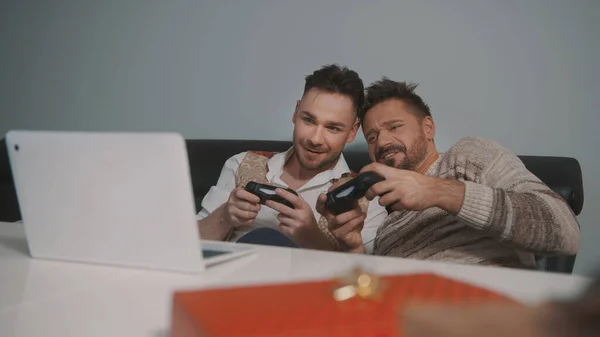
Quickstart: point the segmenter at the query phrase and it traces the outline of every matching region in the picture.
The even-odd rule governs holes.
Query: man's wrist
[[[348,244],[344,244],[342,250],[344,252],[360,254],[365,254],[366,249],[361,239],[361,243],[357,245],[349,246]]]
[[[429,189],[433,206],[440,208],[454,215],[457,215],[462,207],[465,195],[465,184],[461,181],[438,178],[433,178]]]
[[[220,206],[217,208],[206,217],[197,221],[197,223],[202,239],[211,240],[224,240],[229,234],[233,227],[227,225],[224,220],[223,213],[223,206]]]
[[[339,251],[340,249],[340,245],[337,238],[330,232],[326,228],[323,230],[319,230],[318,243],[316,249],[322,250],[335,251]]]
[[[323,215],[318,221],[315,218],[316,230],[316,241],[317,243],[315,249],[325,250],[340,251],[340,246],[337,237],[329,230],[328,225],[328,221],[327,223],[326,219]]]
[[[232,228],[233,230],[233,226],[229,221],[225,210],[226,204],[222,204],[217,210],[218,217],[220,225],[225,227],[229,233]]]

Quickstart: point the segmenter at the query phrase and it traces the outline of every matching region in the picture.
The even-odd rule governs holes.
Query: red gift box
[[[378,278],[382,287],[374,297],[368,298],[357,296],[341,301],[336,300],[333,295],[333,291],[343,285],[335,280],[194,291],[181,291],[174,294],[172,317],[171,337],[291,337],[308,336],[312,337],[395,336],[402,336],[401,311],[410,302],[441,304],[489,303],[500,303],[512,305],[520,305],[514,300],[489,290],[433,274],[415,274],[400,276],[387,276]]]

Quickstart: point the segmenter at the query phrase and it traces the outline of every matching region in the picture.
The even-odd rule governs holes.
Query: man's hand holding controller
[[[344,251],[358,253],[364,253],[364,247],[361,234],[366,216],[362,211],[358,203],[358,200],[353,201],[352,208],[348,211],[341,214],[336,214],[334,213],[326,207],[327,195],[323,193],[319,197],[316,205],[316,209],[321,215],[327,219],[328,229],[341,245],[341,250]],[[335,188],[337,184],[329,188],[329,192]]]
[[[364,246],[362,240],[362,231],[366,217],[366,213],[361,208],[359,204],[359,199],[363,197],[368,189],[374,184],[384,179],[378,175],[370,172],[361,175],[343,184],[334,184],[329,190],[327,194],[321,194],[317,203],[317,211],[325,217],[328,221],[328,227],[332,234],[345,246],[342,250],[358,253],[364,253]]]
[[[261,208],[259,203],[260,198],[239,187],[231,192],[227,201],[221,205],[213,212],[205,218],[198,221],[198,225],[201,238],[208,240],[225,240],[235,227],[253,224]]]
[[[231,193],[238,199],[242,199],[243,203],[237,202],[230,197],[230,203],[236,216],[232,221],[241,225],[253,223],[262,203],[279,212],[278,218],[282,222],[279,229],[302,246],[307,247],[315,246],[324,247],[323,237],[313,232],[319,232],[317,223],[307,203],[294,191],[249,181],[244,191],[254,197],[250,198],[244,193]],[[367,214],[360,208],[359,201],[373,184],[383,180],[379,175],[370,172],[360,175],[344,184],[336,183],[330,187],[327,194],[321,194],[317,200],[316,209],[327,221],[328,229],[341,246],[342,251],[364,253],[364,247],[361,234]],[[258,207],[254,214],[252,207]]]
[[[246,186],[246,191],[258,197],[260,203],[278,212],[277,218],[279,221],[279,230],[301,247],[306,248],[327,250],[332,248],[325,235],[320,229],[311,208],[305,200],[296,192],[288,188],[284,188],[271,185],[254,182],[249,182]]]
[[[331,249],[339,248],[343,251],[356,252],[360,253],[364,252],[361,233],[366,215],[361,209],[358,202],[361,196],[349,200],[345,199],[356,196],[356,192],[339,201],[335,206],[327,206],[327,198],[325,194],[321,194],[316,205],[317,212],[327,219],[327,223],[330,234],[326,234],[320,229],[311,209],[304,199],[293,190],[279,188],[253,182],[249,182],[246,187],[247,191],[252,193],[260,198],[260,203],[265,205],[279,212],[280,230],[292,239],[302,247],[318,249]],[[326,236],[333,235],[332,240],[337,240],[337,244],[329,241]],[[329,190],[335,189],[339,184],[334,184]],[[364,178],[357,181],[364,185]],[[357,191],[359,195],[362,191]]]
[[[223,220],[225,223],[233,228],[246,225],[251,225],[255,220],[261,207],[259,197],[251,193],[240,187],[236,187],[231,193],[228,200],[225,205],[223,215]]]

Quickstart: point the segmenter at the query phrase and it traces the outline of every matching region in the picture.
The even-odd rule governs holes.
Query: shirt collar
[[[339,179],[343,175],[351,172],[342,153],[340,156],[335,166],[331,169],[321,172],[315,176],[298,190],[302,190],[328,183],[333,179]],[[293,145],[287,151],[275,154],[274,156],[270,158],[267,164],[268,170],[266,177],[268,181],[272,181],[276,177],[280,177],[283,172],[283,168],[285,163],[293,153]]]

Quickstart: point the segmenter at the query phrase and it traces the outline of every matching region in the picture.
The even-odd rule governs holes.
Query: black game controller
[[[292,204],[287,200],[276,194],[275,189],[280,188],[286,190],[291,193],[298,195],[294,190],[287,188],[258,183],[253,181],[247,183],[245,190],[259,197],[260,201],[259,203],[264,205],[268,199],[285,205],[291,208],[294,208]]]
[[[385,179],[375,172],[365,172],[326,194],[327,199],[325,204],[326,208],[336,215],[352,210],[354,201],[362,198],[370,187],[379,182]]]

